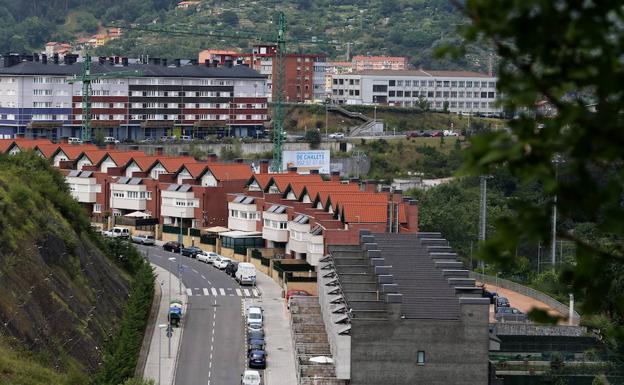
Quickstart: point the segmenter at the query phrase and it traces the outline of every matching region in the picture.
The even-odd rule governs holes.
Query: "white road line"
[[[258,291],[255,289],[253,289],[253,295],[257,297],[258,297],[260,296]]]
[[[220,295],[225,296],[225,290],[223,288],[219,288]]]
[[[192,269],[193,272],[197,274],[199,274],[199,273],[196,269]]]
[[[203,288],[203,294],[207,296],[209,295],[208,289],[207,288]]]
[[[188,296],[192,296],[193,294],[191,289],[186,289],[187,294]]]
[[[208,284],[211,285],[212,285],[211,281],[207,280]]]
[[[238,296],[242,296],[242,293],[240,289],[238,288],[236,289],[236,293]]]
[[[218,294],[217,295],[217,290],[215,288],[211,288],[211,291],[213,296],[217,296]]]
[[[206,280],[206,277],[203,275],[201,275],[202,279]]]
[[[243,289],[243,291],[246,297],[247,295],[247,297],[250,296],[250,293],[248,289]]]

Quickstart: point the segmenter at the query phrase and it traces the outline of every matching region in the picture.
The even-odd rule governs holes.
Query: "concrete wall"
[[[386,321],[370,321],[353,319],[351,333],[351,385],[374,385],[378,384],[391,385],[417,384],[438,385],[488,385],[488,351],[489,347],[488,324],[488,314],[483,305],[461,305],[461,319],[457,321],[392,318]],[[417,365],[417,351],[425,351],[425,365]]]

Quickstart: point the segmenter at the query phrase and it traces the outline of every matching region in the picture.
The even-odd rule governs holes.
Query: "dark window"
[[[388,86],[384,85],[373,85],[373,92],[383,92],[383,93],[387,92]]]
[[[389,86],[394,86],[396,85],[396,81],[394,80],[389,80]]]
[[[333,84],[336,85],[338,84],[338,79],[333,79]]]
[[[488,92],[488,98],[492,98],[491,99],[495,98],[495,93],[493,92]]]
[[[403,91],[397,91],[396,94],[397,97],[403,97]]]
[[[434,92],[432,91],[428,91],[427,93],[427,97],[431,97],[430,98],[434,97]]]
[[[359,96],[360,95],[360,91],[358,90],[356,90],[354,91],[356,96]]]
[[[349,79],[349,83],[350,85],[354,85],[354,79]]]
[[[395,91],[389,91],[388,96],[390,97],[394,97],[395,95]]]
[[[185,92],[184,91],[180,91],[182,92],[178,92],[180,93],[178,94],[180,97],[184,97],[185,96]]]
[[[425,352],[423,351],[418,351],[417,354],[417,364],[420,365],[424,365],[425,363]]]
[[[450,97],[449,96],[449,92],[448,91],[444,91],[443,93],[443,97],[446,98]]]
[[[411,91],[405,91],[405,97],[411,97]]]
[[[481,98],[487,98],[487,92],[481,92]]]

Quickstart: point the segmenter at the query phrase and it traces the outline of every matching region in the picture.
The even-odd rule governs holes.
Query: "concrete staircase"
[[[383,124],[383,120],[374,120],[367,116],[359,112],[349,111],[338,105],[328,106],[328,111],[336,112],[345,116],[353,119],[357,119],[363,121],[363,124],[351,128],[348,136],[360,136],[373,133],[374,130],[377,124]]]
[[[310,358],[319,356],[332,357],[332,356],[318,300],[318,297],[298,297],[291,299],[290,307],[292,336],[295,348],[295,358],[298,381],[299,385],[346,385],[345,381],[336,379],[336,373],[334,364],[322,364],[310,362]]]

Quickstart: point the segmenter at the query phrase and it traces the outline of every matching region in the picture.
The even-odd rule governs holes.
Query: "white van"
[[[117,227],[113,227],[111,230],[103,232],[103,235],[107,237],[118,238],[116,237],[127,238],[131,235],[128,228]]]
[[[251,285],[255,284],[256,278],[256,270],[255,266],[251,263],[245,262],[240,262],[238,266],[237,270],[235,274],[235,278],[238,283],[242,285],[247,284]]]
[[[83,142],[80,138],[74,137],[69,137],[68,140],[68,144],[82,144]]]
[[[257,306],[252,306],[248,308],[247,313],[247,325],[255,324],[258,325],[262,326],[263,324],[263,319],[262,308],[261,308]]]

